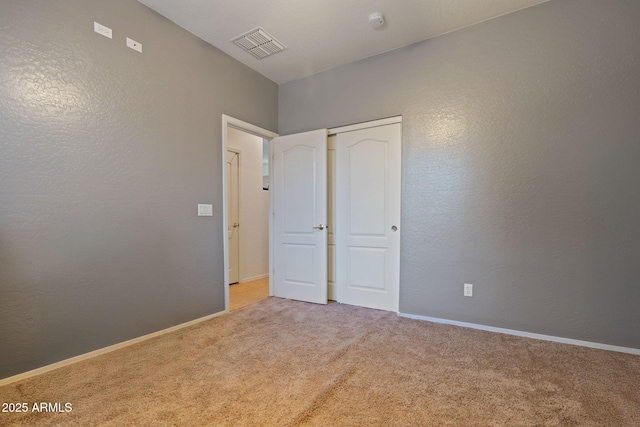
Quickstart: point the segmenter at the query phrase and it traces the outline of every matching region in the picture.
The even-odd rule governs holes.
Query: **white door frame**
[[[228,266],[229,262],[227,230],[228,226],[226,178],[226,154],[228,147],[228,141],[227,128],[231,127],[255,135],[264,139],[270,140],[278,136],[278,134],[224,114],[223,113],[222,118],[221,168],[222,178],[222,194],[223,236],[223,256],[224,260],[223,264],[224,276],[225,304],[225,312],[229,312],[229,283]],[[269,199],[269,240],[271,243],[272,229],[272,217],[271,213],[272,193],[270,190]],[[272,266],[272,252],[269,244],[269,275],[271,278]],[[269,295],[273,295],[272,280],[269,280]],[[272,164],[269,161],[269,172],[271,177]],[[269,145],[269,158],[271,158],[271,145]]]

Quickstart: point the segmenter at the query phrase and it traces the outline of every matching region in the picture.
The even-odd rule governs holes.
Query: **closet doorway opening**
[[[238,309],[264,299],[273,294],[269,280],[271,257],[269,242],[271,231],[270,217],[269,164],[268,160],[269,142],[277,134],[223,114],[222,121],[223,200],[224,259],[225,301],[225,311]]]

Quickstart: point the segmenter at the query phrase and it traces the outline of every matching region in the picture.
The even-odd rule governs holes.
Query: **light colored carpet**
[[[640,357],[401,318],[391,313],[331,303],[324,306],[271,298],[259,303],[179,331],[42,375],[0,388],[1,402],[70,402],[74,406],[71,413],[0,414],[1,425],[79,425],[298,426],[640,426]]]
[[[269,297],[269,277],[236,284],[229,286],[229,306],[230,311],[236,310],[256,303]]]

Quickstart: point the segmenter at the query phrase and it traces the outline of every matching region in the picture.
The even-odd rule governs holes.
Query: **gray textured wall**
[[[228,114],[271,130],[277,129],[277,85],[207,44],[133,0],[1,0],[0,15],[0,378],[224,310],[221,172],[221,114]],[[214,218],[197,218],[197,203],[214,203]],[[94,20],[113,28],[113,41],[93,32]],[[126,35],[144,44],[142,55],[125,47]]]
[[[640,348],[640,68],[640,3],[636,0],[554,0],[495,20],[279,86],[279,133],[286,134],[403,114],[403,179],[400,311],[410,313],[636,348]],[[463,298],[463,283],[474,283],[474,298]]]

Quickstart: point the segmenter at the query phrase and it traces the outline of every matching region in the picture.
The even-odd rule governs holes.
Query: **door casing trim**
[[[328,129],[328,134],[331,135],[359,130],[388,125],[398,123],[402,123],[402,116],[396,116],[392,117],[376,120],[354,124],[339,127]]]

